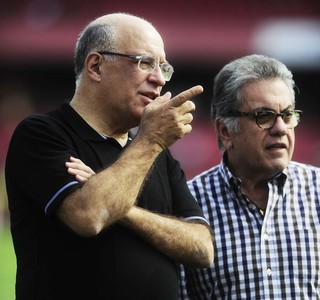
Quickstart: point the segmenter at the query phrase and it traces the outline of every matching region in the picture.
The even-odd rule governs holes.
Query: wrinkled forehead
[[[275,78],[271,79],[264,79],[253,81],[243,86],[242,90],[243,102],[243,106],[256,107],[277,107],[281,110],[286,107],[294,107],[294,100],[291,92],[286,82],[279,78]]]

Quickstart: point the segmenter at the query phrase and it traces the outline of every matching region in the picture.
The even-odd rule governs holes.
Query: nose
[[[276,134],[283,135],[287,134],[288,131],[287,124],[286,124],[281,116],[277,116],[275,122],[274,126],[270,129],[271,134]]]

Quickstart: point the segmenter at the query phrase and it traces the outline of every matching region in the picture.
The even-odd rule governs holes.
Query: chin
[[[275,161],[272,164],[272,168],[274,171],[274,173],[278,173],[283,171],[288,165],[289,164],[289,160],[287,159],[283,159]]]

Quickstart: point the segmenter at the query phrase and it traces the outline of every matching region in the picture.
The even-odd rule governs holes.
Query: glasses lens
[[[274,112],[270,111],[263,111],[261,112],[257,112],[256,115],[256,121],[259,127],[264,128],[262,129],[267,129],[273,127],[276,116],[276,115]]]
[[[302,114],[298,111],[292,111],[287,113],[286,113],[283,118],[285,122],[288,126],[287,126],[289,129],[294,127],[297,126],[300,120],[300,114]]]
[[[152,57],[144,55],[142,55],[138,63],[138,68],[141,70],[149,72],[153,72],[157,64],[157,61]],[[160,65],[159,65],[163,76],[166,81],[169,81],[171,78],[174,71],[173,67],[167,62],[165,62]]]
[[[293,111],[293,115],[296,120],[297,125],[300,121],[302,112],[302,111]]]
[[[280,117],[282,118],[288,129],[291,129],[297,126],[300,120],[301,111],[289,111],[282,114],[278,114],[274,112],[270,111],[263,111],[255,113],[256,121],[259,127],[263,129],[268,129],[272,128],[275,124],[277,118]]]
[[[141,70],[145,71],[152,72],[155,66],[155,59],[149,56],[142,55],[140,61],[139,59],[138,68]]]
[[[164,77],[166,81],[169,81],[171,78],[173,74],[174,70],[173,68],[169,63],[165,62],[166,63],[161,64],[161,70]]]
[[[283,120],[287,125],[288,128],[292,128],[296,126],[297,125],[297,121],[296,117],[292,111],[288,112],[287,112],[283,114]]]

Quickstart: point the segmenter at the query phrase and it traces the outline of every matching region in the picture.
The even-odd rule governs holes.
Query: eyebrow
[[[263,107],[258,107],[252,110],[253,112],[264,111],[266,110],[275,112],[275,110],[270,108],[271,107],[261,106]],[[284,109],[279,112],[283,112],[287,111],[292,110],[294,109],[293,105],[289,105]]]

